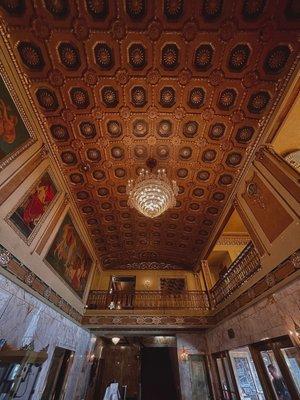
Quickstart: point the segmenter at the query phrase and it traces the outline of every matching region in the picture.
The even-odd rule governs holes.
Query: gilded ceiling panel
[[[0,4],[3,23],[7,25],[9,39],[15,57],[28,79],[32,97],[48,122],[48,134],[82,215],[87,225],[104,268],[117,268],[142,262],[185,268],[193,268],[219,217],[246,160],[287,84],[299,53],[297,34],[299,27],[299,11],[296,1],[255,0],[233,1],[211,0],[194,1],[174,0],[131,1],[2,0]],[[140,168],[144,167],[148,157],[156,157],[159,167],[166,168],[169,178],[177,181],[179,189],[176,207],[152,221],[127,207],[126,185],[129,178],[135,178]]]

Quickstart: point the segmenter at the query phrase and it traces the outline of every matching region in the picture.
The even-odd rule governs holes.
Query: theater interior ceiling
[[[84,1],[50,0],[18,1],[4,0],[0,2],[1,17],[6,27],[6,36],[21,75],[35,105],[46,120],[46,140],[65,177],[90,234],[103,268],[126,268],[141,262],[156,262],[171,268],[194,269],[207,243],[213,241],[216,226],[220,223],[226,204],[231,201],[235,186],[255,149],[287,86],[295,67],[299,45],[296,34],[295,1],[238,1],[207,0],[199,1],[124,1]],[[155,219],[146,218],[128,207],[126,189],[128,179],[135,178],[149,157],[157,159],[158,168],[165,168],[170,179],[176,180],[179,188],[176,206]]]

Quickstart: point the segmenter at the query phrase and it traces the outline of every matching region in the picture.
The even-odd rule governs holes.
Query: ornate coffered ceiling
[[[1,0],[1,12],[9,34],[9,41],[15,58],[28,80],[32,98],[47,120],[49,137],[93,240],[104,268],[117,268],[142,262],[158,265],[173,265],[177,268],[193,268],[217,221],[247,158],[281,96],[295,65],[298,52],[297,31],[299,27],[299,10],[296,1],[247,0],[241,1],[203,0],[196,1],[172,0],[132,1]],[[149,156],[157,158],[159,167],[166,168],[169,177],[176,180],[180,188],[176,207],[153,221],[128,208],[125,190],[128,178],[134,178]]]

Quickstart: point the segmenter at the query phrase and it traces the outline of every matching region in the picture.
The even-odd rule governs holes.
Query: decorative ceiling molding
[[[115,269],[122,270],[183,270],[184,266],[177,265],[175,264],[171,264],[159,262],[137,262],[135,263],[131,263],[123,265],[117,266],[116,265]]]
[[[192,269],[215,233],[227,204],[280,100],[296,66],[299,47],[295,33],[297,25],[290,1],[257,1],[253,7],[246,2],[221,2],[161,1],[156,8],[154,2],[108,1],[85,1],[81,8],[76,2],[46,2],[35,8],[33,2],[14,2],[4,0],[0,8],[13,58],[13,62],[22,70],[32,97],[47,123],[49,141],[88,229],[103,268],[117,268],[121,265],[157,261]],[[128,208],[125,188],[128,178],[134,178],[149,156],[157,158],[159,167],[165,168],[170,179],[175,179],[180,187],[176,207],[151,221]]]

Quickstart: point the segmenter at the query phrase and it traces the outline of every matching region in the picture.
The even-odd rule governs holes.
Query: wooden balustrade
[[[146,310],[148,309],[169,310],[188,309],[193,310],[204,311],[209,309],[208,297],[205,291],[186,291],[176,294],[167,293],[160,291],[136,291],[132,292],[122,291],[111,293],[104,291],[95,290],[90,292],[88,299],[88,308],[90,309],[105,310],[103,309],[119,310],[129,309]]]
[[[230,266],[222,278],[217,281],[217,282],[210,291],[210,299],[214,307],[219,304],[229,297],[232,293],[240,287],[252,276],[261,268],[260,258],[251,241],[244,249],[234,262]]]
[[[185,309],[202,311],[206,311],[216,306],[225,300],[236,290],[240,287],[261,268],[260,258],[254,247],[253,243],[250,242],[229,268],[224,275],[213,287],[208,294],[204,291],[184,291],[180,293],[168,293],[161,291],[116,291],[112,293],[105,291],[92,290],[89,295],[88,300],[88,308],[100,310],[127,310],[131,309],[140,310],[174,310]]]

